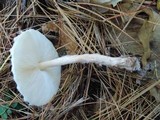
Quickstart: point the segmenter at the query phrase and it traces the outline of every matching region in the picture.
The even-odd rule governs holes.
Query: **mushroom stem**
[[[123,68],[127,70],[132,71],[140,70],[140,64],[137,58],[135,57],[114,57],[106,56],[98,54],[85,54],[81,55],[69,55],[57,58],[52,60],[39,63],[39,68],[42,70],[49,67],[59,66],[68,64],[77,63],[95,63],[100,65],[104,65],[110,67],[114,67]]]

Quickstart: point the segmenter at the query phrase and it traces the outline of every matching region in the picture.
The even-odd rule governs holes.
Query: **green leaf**
[[[12,114],[12,112],[9,108],[6,112],[8,115]]]
[[[24,109],[24,106],[18,103],[15,103],[12,108],[16,109],[17,110]]]
[[[13,103],[11,105],[12,108],[16,108],[18,104],[17,102]]]
[[[0,108],[0,115],[3,115],[8,108],[6,108],[6,107],[1,105]]]
[[[7,120],[8,116],[7,113],[2,114],[1,116],[3,120]]]
[[[5,101],[9,101],[12,100],[13,96],[13,93],[12,93],[9,89],[5,90],[4,94],[5,92],[4,97],[5,95],[4,99]]]

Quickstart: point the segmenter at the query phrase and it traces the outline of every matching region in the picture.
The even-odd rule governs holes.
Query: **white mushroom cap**
[[[25,101],[32,105],[40,106],[45,104],[50,101],[53,96],[57,93],[59,87],[61,74],[61,67],[59,66],[51,67],[41,70],[38,66],[39,63],[42,62],[54,59],[58,57],[58,55],[54,47],[50,41],[42,34],[38,31],[36,30],[30,29],[21,33],[21,34],[14,38],[14,43],[12,48],[11,49],[11,55],[12,71],[14,79],[17,85],[17,88],[22,95],[23,95]]]

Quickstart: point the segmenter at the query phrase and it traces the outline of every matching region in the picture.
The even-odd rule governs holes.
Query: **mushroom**
[[[111,67],[116,67],[123,68],[130,71],[140,70],[140,65],[138,59],[135,57],[112,57],[98,54],[94,54],[72,55],[67,55],[62,57],[58,57],[58,54],[56,50],[50,41],[42,34],[38,31],[36,30],[30,29],[21,33],[21,34],[14,38],[14,43],[10,51],[11,53],[11,59],[13,78],[17,85],[17,88],[24,98],[24,101],[28,102],[31,105],[40,106],[44,105],[49,102],[52,98],[57,92],[58,91],[61,77],[61,65],[64,65],[74,63],[96,63],[101,65],[105,65]]]

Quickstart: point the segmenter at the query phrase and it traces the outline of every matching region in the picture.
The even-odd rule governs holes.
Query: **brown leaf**
[[[69,33],[69,30],[66,30],[69,28],[64,24],[65,23],[60,20],[59,24],[58,22],[56,23],[52,21],[51,21],[47,23],[42,26],[42,30],[44,33],[47,32],[51,31],[54,32],[59,32],[59,46],[63,46],[59,48],[65,48],[69,54],[74,53],[77,47],[75,38]]]
[[[61,28],[59,32],[59,36],[60,46],[64,46],[67,50],[67,53],[70,54],[74,54],[77,48],[77,44],[75,38],[76,37],[73,37],[69,31],[69,28],[63,23],[65,22],[61,22],[60,28]]]
[[[58,27],[58,23],[56,23],[52,21],[51,21],[43,25],[42,26],[42,30],[44,33],[49,31],[58,32],[59,31]],[[57,24],[57,25],[56,26],[56,24]]]

